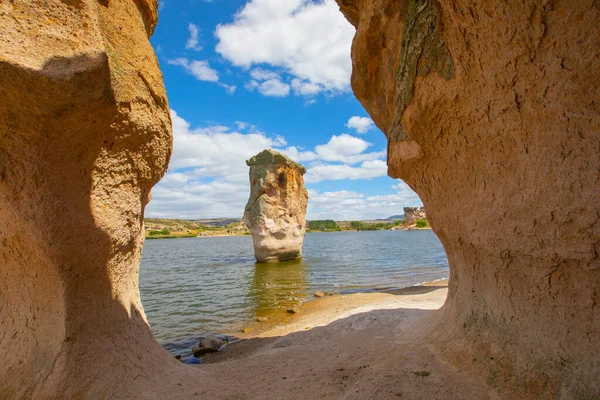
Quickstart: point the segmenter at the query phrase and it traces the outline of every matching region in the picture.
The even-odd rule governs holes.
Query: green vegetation
[[[424,377],[425,377],[429,376],[431,373],[431,371],[417,371],[413,373],[417,376]]]
[[[359,230],[366,230],[366,226],[367,226],[364,222],[360,221],[352,221],[350,225],[353,228]]]
[[[146,239],[153,239],[188,238],[200,236],[242,235],[250,234],[244,223],[238,220],[232,219],[198,220],[194,221],[188,220],[152,219],[145,219],[144,221],[146,228]]]
[[[336,222],[332,220],[317,220],[313,221],[308,221],[308,227],[307,225],[308,230],[315,231],[313,230],[326,231],[339,230],[339,228]]]
[[[351,221],[350,226],[354,229],[361,231],[384,230],[389,229],[395,226],[399,225],[399,222],[384,222],[370,223],[362,221]]]
[[[240,219],[227,218],[215,219],[186,220],[166,219],[158,219],[148,218],[144,220],[146,229],[145,234],[147,239],[187,238],[201,236],[209,236],[250,235],[250,231]],[[386,230],[400,228],[410,228],[405,226],[405,221],[390,218],[384,220],[346,221],[335,221],[330,219],[307,221],[307,232],[315,231],[320,232],[328,232],[352,230],[364,231],[381,230]],[[416,228],[429,228],[429,224],[426,219],[415,220]]]
[[[429,224],[427,220],[422,219],[418,219],[416,222],[417,229],[418,228],[425,228],[429,227]]]
[[[160,230],[150,230],[149,233],[150,236],[166,235],[170,235],[170,231],[166,228],[159,231]]]
[[[166,235],[154,235],[150,236],[150,235],[146,236],[146,239],[166,239],[187,238],[197,237],[197,234],[190,232],[186,233],[179,232],[175,233]]]
[[[152,230],[160,230],[167,229],[171,232],[186,231],[199,229],[202,225],[196,221],[189,220],[167,219],[145,218],[144,222],[147,227]]]

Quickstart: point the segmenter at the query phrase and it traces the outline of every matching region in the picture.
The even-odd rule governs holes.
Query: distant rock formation
[[[305,217],[308,199],[308,193],[304,186],[303,175],[306,171],[305,167],[296,163],[288,157],[272,150],[264,150],[246,162],[250,168],[250,180],[251,190],[250,197],[246,206],[243,219],[251,232],[253,240],[256,260],[260,262],[270,262],[291,260],[301,258],[303,241],[306,230],[306,222]]]
[[[404,207],[404,216],[405,224],[409,224],[408,225],[416,223],[417,220],[423,219],[427,219],[426,213],[424,207]]]
[[[600,349],[600,74],[600,8],[597,0],[550,2],[524,0],[519,2],[410,0],[336,0],[344,14],[356,29],[351,55],[353,67],[351,82],[354,93],[388,140],[388,175],[403,179],[423,200],[429,221],[446,249],[451,270],[447,303],[437,315],[439,320],[432,342],[446,360],[477,372],[507,398],[597,398],[600,391],[600,355],[590,349]]]

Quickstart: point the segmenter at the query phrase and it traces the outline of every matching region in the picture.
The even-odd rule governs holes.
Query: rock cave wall
[[[131,398],[149,393],[162,398],[177,393],[178,387],[165,388],[164,381],[176,382],[187,374],[184,370],[173,376],[179,365],[154,341],[141,306],[137,281],[143,238],[143,208],[149,200],[150,189],[164,173],[171,153],[172,137],[169,110],[158,62],[148,41],[158,18],[156,0],[118,1],[75,0],[14,1],[0,2],[0,361],[0,398]],[[160,372],[163,382],[148,378]]]
[[[430,337],[442,358],[476,373],[506,396],[518,398],[593,398],[600,394],[600,102],[600,4],[596,1],[524,1],[520,2],[405,0],[337,0],[343,13],[357,29],[352,48],[352,89],[388,139],[388,174],[404,180],[422,197],[431,225],[447,251],[451,271],[449,296]]]
[[[600,57],[600,7],[598,1],[526,1],[519,2],[338,0],[346,17],[358,28],[352,51],[354,92],[389,139],[388,160],[390,176],[403,179],[422,196],[431,224],[445,246],[451,266],[450,294],[431,334],[432,344],[443,358],[465,369],[471,368],[508,397],[593,398],[600,391],[600,298],[600,160],[599,117]],[[137,281],[141,249],[143,209],[151,188],[166,170],[172,144],[169,112],[159,67],[147,39],[156,22],[157,0],[17,0],[0,4],[0,328],[0,398],[144,397],[174,398],[186,382],[199,377],[167,355],[153,339],[141,306]]]

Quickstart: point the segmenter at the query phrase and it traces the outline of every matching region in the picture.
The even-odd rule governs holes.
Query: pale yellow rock
[[[172,139],[169,109],[158,63],[148,39],[157,21],[157,2],[150,0],[17,0],[0,2],[0,167],[0,295],[0,399],[43,398],[171,398],[178,390],[177,363],[154,340],[142,309],[138,287],[138,271],[143,240],[142,215],[152,187],[164,173],[171,153]],[[169,380],[174,387],[166,389]]]
[[[306,227],[305,215],[308,201],[308,193],[304,186],[303,176],[305,168],[284,155],[272,150],[264,150],[246,162],[250,167],[250,177],[251,191],[244,215],[244,221],[250,230],[252,235],[256,260],[260,262],[273,262],[297,259],[302,256],[302,248]]]
[[[506,398],[556,399],[597,398],[600,388],[600,312],[600,56],[600,8],[596,0],[542,2],[534,0],[516,2],[408,0],[336,0],[345,16],[357,28],[352,47],[352,88],[388,141],[388,175],[402,179],[421,196],[430,224],[446,248],[450,266],[449,300],[438,315],[439,324],[430,341],[442,356],[462,370],[469,370],[497,389]]]

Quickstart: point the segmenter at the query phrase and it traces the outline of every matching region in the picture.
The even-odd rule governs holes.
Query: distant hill
[[[395,221],[402,220],[404,219],[404,215],[394,215],[384,219],[378,219],[378,221]]]
[[[242,219],[240,218],[219,218],[215,219],[204,219],[194,220],[194,222],[201,225],[218,227],[228,225],[233,223],[237,223],[242,221]]]
[[[238,223],[243,220],[240,218],[218,218],[196,219],[190,219],[184,220],[178,219],[146,218],[145,222],[147,229],[161,229],[165,228],[174,229],[192,229],[190,230],[198,229],[202,226],[221,227],[234,223]],[[396,221],[400,221],[404,219],[404,215],[393,215],[384,219],[379,219],[361,220],[364,222],[371,222],[369,223],[385,221],[387,222]],[[347,221],[335,221],[338,222],[349,222]]]
[[[370,223],[377,222],[391,222],[400,221],[404,220],[404,215],[394,215],[384,219],[380,219],[364,220],[361,221],[365,222],[372,222]]]
[[[173,230],[194,230],[199,229],[203,226],[216,227],[220,227],[235,223],[241,222],[241,218],[226,218],[204,219],[191,219],[187,220],[154,218],[145,218],[144,221],[147,229],[161,229],[165,228]]]

